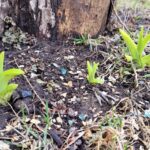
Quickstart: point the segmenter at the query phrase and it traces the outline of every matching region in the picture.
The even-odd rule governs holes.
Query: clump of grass
[[[92,50],[92,46],[97,46],[101,44],[102,42],[103,41],[98,38],[91,38],[89,35],[85,34],[84,34],[82,35],[78,38],[74,38],[73,40],[75,45],[90,45],[90,46]]]
[[[73,40],[75,45],[86,45],[88,42],[88,35],[82,35],[78,38],[74,38]]]

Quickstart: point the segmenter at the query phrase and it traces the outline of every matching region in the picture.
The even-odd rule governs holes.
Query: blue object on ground
[[[28,90],[20,90],[19,93],[20,91],[20,96],[23,98],[31,97],[32,99],[32,92]]]
[[[80,120],[83,121],[86,119],[87,115],[83,114],[80,114],[79,117]]]
[[[65,67],[61,67],[60,69],[61,75],[64,75],[64,77],[67,73],[67,69]]]
[[[149,118],[150,118],[150,108],[149,110],[145,110],[144,115],[144,117]]]

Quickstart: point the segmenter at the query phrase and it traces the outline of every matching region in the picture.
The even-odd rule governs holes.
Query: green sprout
[[[87,78],[88,82],[92,84],[103,84],[104,83],[104,79],[103,79],[99,77],[96,78],[95,75],[98,69],[98,67],[99,63],[94,63],[96,62],[90,63],[88,60],[87,62],[87,69],[88,73]]]
[[[90,45],[90,46],[92,50],[92,46],[96,46],[100,45],[103,41],[101,39],[97,38],[93,39],[93,38],[90,37],[92,36],[85,34],[82,35],[78,38],[74,38],[73,41],[74,39],[74,44],[77,45]]]
[[[146,66],[150,66],[150,54],[148,55],[144,55],[144,50],[149,42],[150,42],[150,34],[148,34],[144,36],[144,28],[142,27],[140,32],[139,35],[138,42],[136,45],[135,43],[127,33],[121,29],[120,28],[120,33],[129,50],[130,55],[126,54],[125,56],[128,62],[129,61],[132,61],[138,66],[136,67],[143,68]]]
[[[77,45],[87,45],[88,41],[88,35],[80,35],[82,36],[78,38],[74,38],[74,44]]]
[[[1,52],[0,55],[0,85],[1,83],[0,88],[0,104],[4,105],[5,104],[9,101],[11,96],[14,91],[18,86],[17,84],[9,84],[10,80],[19,75],[24,74],[24,72],[20,69],[10,69],[5,71],[3,70],[4,66],[4,52]]]
[[[49,116],[49,112],[48,101],[46,101],[45,110],[46,111],[44,115],[44,120],[47,126],[50,127],[52,123],[52,119],[50,115]]]

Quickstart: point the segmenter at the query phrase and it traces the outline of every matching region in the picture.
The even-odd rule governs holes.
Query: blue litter
[[[61,75],[64,75],[64,77],[67,73],[68,72],[66,68],[62,67],[60,69]]]
[[[150,108],[149,110],[145,110],[144,115],[145,118],[150,118]]]
[[[80,120],[83,121],[86,119],[87,115],[83,114],[80,114],[79,117]]]

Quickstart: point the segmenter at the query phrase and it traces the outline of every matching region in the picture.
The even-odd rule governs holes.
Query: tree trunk
[[[94,36],[98,34],[104,30],[105,28],[109,13],[111,4],[111,0],[0,0],[0,35],[3,31],[4,22],[3,21],[6,16],[8,16],[12,17],[15,22],[22,30],[34,35],[38,36],[42,37],[41,36],[54,39],[61,37],[68,36],[72,34],[89,34],[92,36]]]

